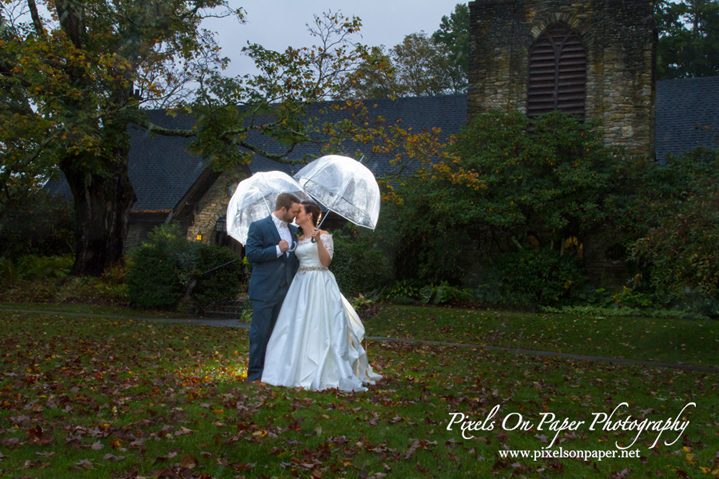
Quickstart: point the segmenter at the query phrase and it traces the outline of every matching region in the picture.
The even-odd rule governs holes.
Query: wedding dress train
[[[262,382],[277,386],[298,387],[313,390],[336,388],[345,391],[365,391],[363,384],[373,384],[382,377],[373,372],[361,343],[365,330],[356,312],[340,292],[333,274],[320,263],[317,244],[308,239],[299,242],[295,253],[300,262],[300,267],[288,291],[267,347]],[[319,237],[332,257],[333,245],[331,235],[325,234]]]

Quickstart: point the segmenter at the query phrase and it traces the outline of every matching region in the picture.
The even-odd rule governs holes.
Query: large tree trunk
[[[61,167],[73,193],[76,222],[76,238],[75,261],[72,271],[72,275],[81,275],[100,276],[105,269],[119,262],[124,262],[124,244],[126,236],[130,209],[137,199],[128,175],[128,158],[129,148],[117,152],[116,161],[109,162],[106,174],[91,173],[69,165],[65,168]]]

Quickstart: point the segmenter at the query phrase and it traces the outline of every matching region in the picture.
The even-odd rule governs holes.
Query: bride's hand
[[[320,230],[315,228],[312,233],[311,236],[313,238],[314,238],[316,242],[319,238]]]

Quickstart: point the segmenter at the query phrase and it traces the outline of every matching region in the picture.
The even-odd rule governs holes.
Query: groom
[[[300,201],[294,194],[282,193],[277,198],[274,212],[264,219],[253,222],[250,226],[246,246],[246,258],[253,266],[249,287],[249,298],[252,302],[253,313],[249,336],[250,341],[249,364],[247,376],[247,382],[259,381],[263,372],[266,348],[273,330],[283,302],[293,278],[298,268],[298,261],[294,253],[294,246],[300,230],[290,224],[300,210]]]

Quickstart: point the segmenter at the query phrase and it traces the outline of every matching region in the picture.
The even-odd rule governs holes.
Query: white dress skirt
[[[345,391],[366,391],[365,384],[373,384],[382,377],[373,372],[361,343],[364,337],[365,329],[355,311],[341,293],[333,274],[319,262],[318,245],[309,239],[298,243],[295,253],[300,262],[300,267],[287,293],[266,350],[262,382],[276,386],[301,387],[310,390],[320,390],[335,388]],[[331,235],[323,234],[320,239],[332,257],[333,245]]]

